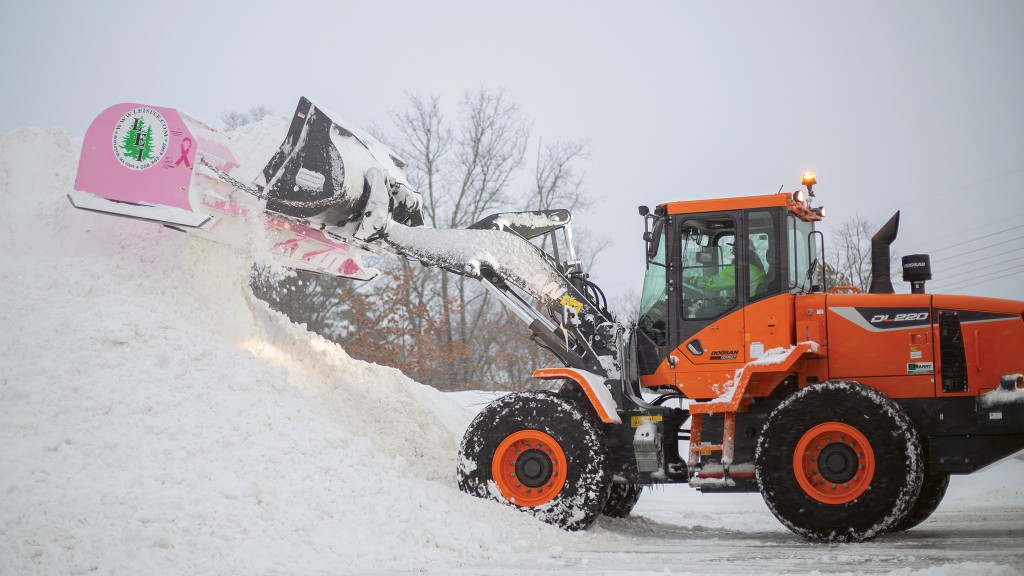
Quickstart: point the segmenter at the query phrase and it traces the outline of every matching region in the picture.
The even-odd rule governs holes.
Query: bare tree
[[[462,121],[456,142],[455,155],[456,169],[461,181],[451,200],[452,210],[448,224],[451,229],[467,227],[489,213],[509,205],[507,192],[514,175],[522,165],[529,137],[528,123],[519,106],[506,100],[503,90],[493,94],[480,89],[477,93],[466,93],[462,103]]]
[[[871,256],[871,239],[880,226],[873,223],[856,213],[852,218],[842,222],[830,236],[825,261],[826,278],[829,286],[855,286],[863,292],[867,292],[871,284],[872,271]],[[890,251],[890,261],[895,262],[899,255],[894,251]]]
[[[522,164],[529,133],[528,124],[518,105],[508,101],[503,92],[480,91],[465,95],[460,105],[459,124],[453,129],[447,123],[438,99],[408,95],[409,109],[402,113],[393,113],[392,118],[402,139],[395,148],[409,163],[409,176],[424,196],[425,219],[433,226],[443,228],[465,228],[490,213],[509,205],[508,192],[514,176]],[[451,347],[467,345],[477,335],[469,333],[485,318],[475,312],[486,308],[488,296],[469,290],[465,278],[440,274],[434,298],[446,328],[445,341]],[[477,371],[470,366],[452,366],[451,380],[465,382],[473,379]],[[428,295],[426,285],[417,294]]]
[[[640,296],[635,289],[630,288],[619,296],[612,299],[609,306],[618,317],[623,324],[630,325],[634,325],[638,321],[639,315]]]
[[[272,114],[271,110],[265,106],[261,105],[257,105],[250,108],[248,111],[244,112],[233,110],[226,113],[221,116],[221,121],[224,126],[226,131],[232,131],[242,126],[260,121],[265,117]]]
[[[582,204],[584,199],[589,199],[583,187],[584,176],[576,171],[575,162],[589,159],[589,142],[584,140],[558,141],[548,145],[538,142],[536,163],[534,170],[534,187],[532,195],[528,198],[527,209],[544,210],[561,208],[575,210]]]
[[[423,195],[424,203],[423,210],[426,221],[435,228],[441,226],[443,215],[450,209],[445,200],[449,182],[445,181],[449,174],[450,154],[455,145],[451,129],[447,124],[437,96],[426,98],[407,92],[408,109],[403,112],[392,112],[390,116],[399,133],[399,139],[393,144],[396,150],[408,163],[406,171],[411,181]]]

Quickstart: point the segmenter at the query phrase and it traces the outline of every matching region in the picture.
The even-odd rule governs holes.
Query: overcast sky
[[[819,203],[827,206],[831,227],[858,213],[879,223],[901,208],[901,234],[893,248],[902,253],[932,252],[935,289],[1024,300],[1024,95],[1024,1],[907,2],[389,2],[190,2],[15,2],[4,0],[0,12],[5,31],[0,36],[0,133],[24,126],[61,127],[80,137],[97,113],[119,101],[175,106],[217,125],[225,112],[260,104],[290,116],[300,95],[308,95],[360,125],[387,125],[388,111],[402,108],[405,91],[439,96],[452,107],[467,90],[503,88],[533,121],[532,136],[550,140],[588,138],[593,151],[582,165],[591,195],[602,199],[577,220],[614,241],[593,276],[612,295],[639,288],[643,271],[637,205],[677,200],[766,193],[797,188],[801,171],[817,171]]]

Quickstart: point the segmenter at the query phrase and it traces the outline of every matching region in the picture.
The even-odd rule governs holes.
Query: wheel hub
[[[557,440],[546,433],[538,430],[520,430],[509,435],[499,444],[493,456],[491,468],[492,478],[502,495],[509,501],[522,507],[536,507],[551,501],[557,496],[565,485],[568,466],[565,455]]]
[[[516,475],[522,484],[534,488],[544,485],[550,479],[553,467],[550,457],[540,450],[536,449],[531,449],[521,454],[517,460],[515,466]]]
[[[818,461],[820,474],[827,482],[838,483],[847,482],[854,477],[857,471],[858,462],[857,455],[851,447],[845,444],[832,443],[822,449]]]
[[[826,422],[813,427],[803,434],[798,441],[793,454],[793,470],[799,485],[807,495],[815,500],[828,504],[844,504],[854,501],[868,489],[873,478],[875,463],[874,452],[868,439],[854,426],[841,422]]]

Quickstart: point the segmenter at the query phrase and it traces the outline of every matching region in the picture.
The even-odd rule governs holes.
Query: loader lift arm
[[[587,280],[572,246],[571,215],[567,210],[498,213],[487,217],[465,230],[423,228],[420,195],[412,188],[404,172],[405,162],[373,137],[342,121],[340,117],[304,98],[299,103],[285,139],[256,182],[268,196],[267,209],[315,222],[329,237],[371,252],[386,251],[478,281],[529,326],[535,342],[554,353],[565,365],[607,376],[617,375],[622,330],[612,319],[600,290]],[[548,255],[530,242],[532,238],[550,234],[555,255]],[[560,262],[555,232],[563,231],[566,260]]]
[[[476,280],[529,327],[532,341],[554,354],[566,367],[582,370],[608,378],[619,377],[623,329],[609,313],[600,290],[587,279],[578,262],[571,244],[571,215],[565,210],[502,213],[489,216],[465,230],[452,230],[406,227],[393,222],[381,235],[388,250],[423,264]],[[553,246],[557,247],[555,234],[563,231],[566,260],[561,262],[557,255],[549,255],[529,240],[547,234]]]

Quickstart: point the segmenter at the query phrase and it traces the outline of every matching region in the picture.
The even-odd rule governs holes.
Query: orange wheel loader
[[[926,519],[941,502],[952,474],[969,474],[1024,448],[1024,302],[926,293],[931,268],[926,254],[903,258],[903,277],[913,286],[911,294],[895,294],[890,278],[889,247],[897,235],[898,213],[872,238],[872,284],[866,294],[854,287],[828,286],[822,260],[824,236],[815,229],[825,210],[811,206],[815,176],[805,174],[806,191],[726,199],[673,202],[639,210],[644,219],[647,268],[637,323],[627,336],[589,295],[597,293],[581,273],[566,275],[588,297],[563,309],[557,330],[576,338],[553,338],[536,325],[534,338],[554,352],[565,366],[538,371],[533,377],[562,381],[557,392],[515,392],[487,406],[471,424],[462,442],[458,473],[460,487],[469,493],[506,502],[549,522],[571,529],[585,528],[600,515],[626,516],[646,485],[683,482],[705,492],[760,492],[771,511],[789,529],[811,541],[862,541],[884,533],[909,529]]]

